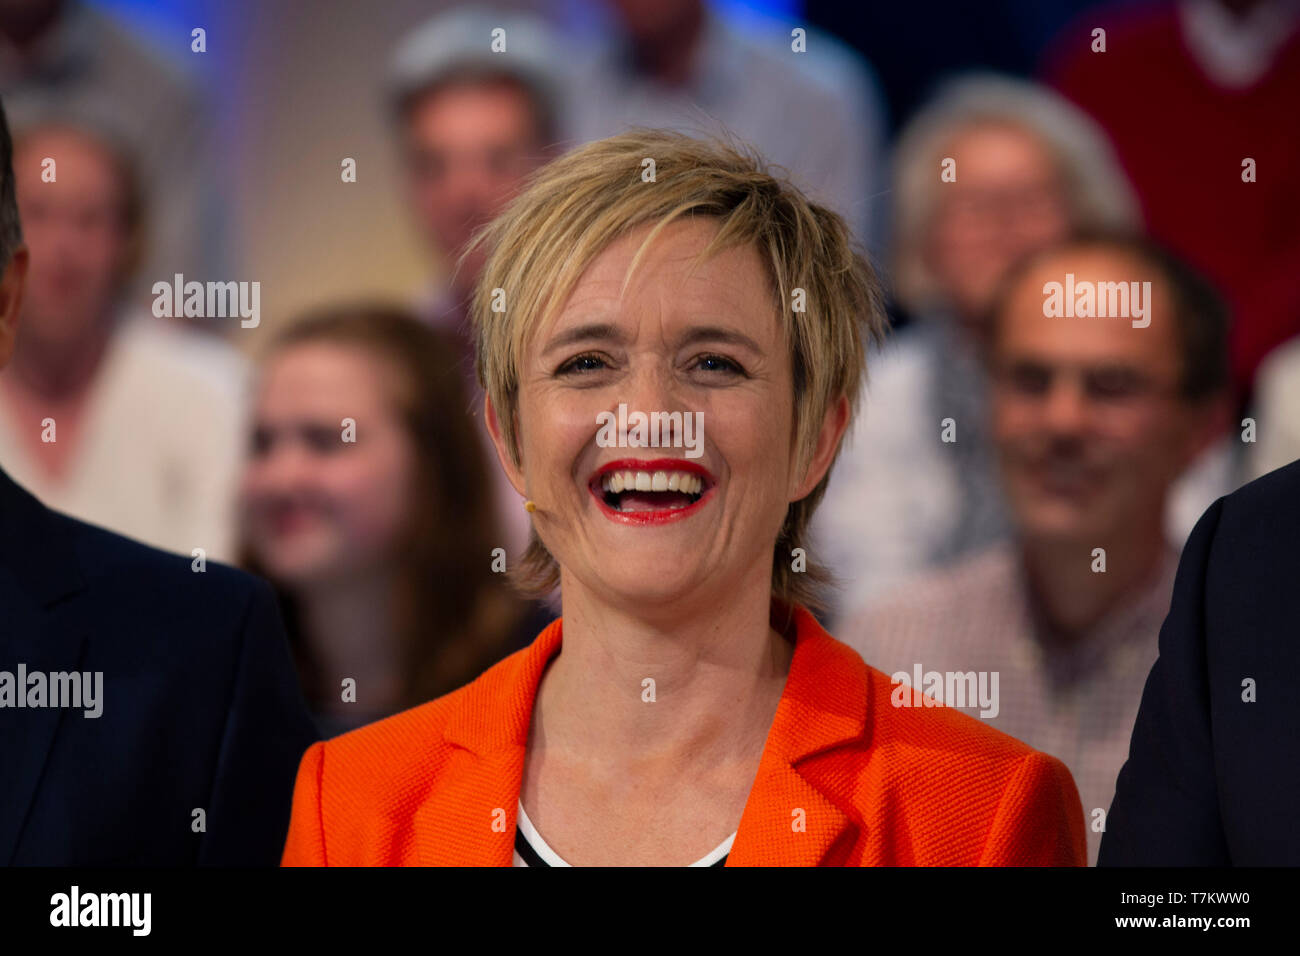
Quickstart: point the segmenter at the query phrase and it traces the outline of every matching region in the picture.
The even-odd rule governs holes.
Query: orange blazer
[[[1085,865],[1085,820],[1075,784],[1064,764],[954,709],[923,705],[920,692],[893,686],[888,676],[868,666],[855,651],[828,635],[806,609],[794,608],[795,648],[788,677],[726,865]],[[540,676],[562,644],[562,620],[555,620],[533,642],[454,693],[307,749],[298,772],[283,865],[511,865],[527,734]],[[891,697],[909,701],[914,706],[894,706]]]

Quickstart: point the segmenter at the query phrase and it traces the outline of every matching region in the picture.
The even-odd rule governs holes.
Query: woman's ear
[[[490,396],[485,394],[484,399],[484,418],[501,466],[514,489],[523,497],[527,497],[523,473],[515,463],[506,440],[502,432],[495,407]],[[517,446],[518,430],[518,420],[516,415],[514,432]]]
[[[829,406],[824,417],[813,454],[802,476],[795,476],[796,484],[791,493],[790,501],[798,501],[809,495],[825,475],[833,460],[849,421],[850,405],[847,396],[842,396]]]

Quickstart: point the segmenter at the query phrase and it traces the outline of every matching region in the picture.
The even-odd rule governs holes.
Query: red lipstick
[[[611,520],[630,525],[659,525],[689,517],[695,513],[710,500],[717,486],[716,478],[704,467],[694,462],[678,458],[647,459],[621,459],[605,463],[590,476],[588,483],[589,490],[602,513]],[[700,477],[703,485],[699,498],[687,506],[679,508],[662,508],[644,511],[622,511],[611,506],[605,499],[605,492],[601,486],[602,481],[607,474],[618,471],[669,472],[684,472]]]

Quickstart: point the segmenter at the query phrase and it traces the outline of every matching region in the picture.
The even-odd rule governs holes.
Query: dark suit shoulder
[[[1300,459],[1248,483],[1223,498],[1223,507],[1227,525],[1247,536],[1263,531],[1268,532],[1265,540],[1274,539],[1280,523],[1288,527],[1300,526]]]
[[[1263,623],[1280,628],[1278,637],[1295,617],[1296,592],[1294,582],[1300,578],[1300,550],[1294,546],[1300,535],[1300,460],[1252,481],[1215,502],[1202,517],[1185,548],[1184,558],[1201,556],[1203,571],[1194,566],[1187,571],[1204,574],[1203,587],[1207,604],[1205,625],[1212,645],[1219,639],[1234,639],[1245,631],[1254,634]]]
[[[251,574],[222,563],[205,559],[200,566],[196,557],[165,551],[60,513],[48,512],[51,528],[57,530],[72,547],[84,586],[98,594],[112,594],[115,598],[105,607],[138,607],[141,602],[173,617],[215,624],[224,621],[233,628],[244,615],[255,596],[269,597],[269,585]]]

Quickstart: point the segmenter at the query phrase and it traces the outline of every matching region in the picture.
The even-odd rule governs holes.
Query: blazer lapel
[[[510,866],[512,862],[517,811],[525,752],[523,744],[487,753],[461,751],[454,755],[444,772],[446,780],[456,780],[456,785],[432,793],[417,810],[415,816],[415,837],[419,862],[425,866]]]
[[[445,740],[456,748],[439,780],[446,781],[430,794],[415,813],[415,840],[420,864],[432,866],[511,866],[516,823],[529,724],[540,679],[551,658],[561,649],[563,623],[557,618],[517,659],[466,688],[467,697],[445,731]]]
[[[816,866],[822,864],[842,843],[855,837],[857,829],[853,820],[793,766],[774,758],[766,767],[761,768],[746,806],[726,866]]]
[[[0,669],[17,676],[20,663],[28,673],[77,670],[85,636],[79,628],[58,626],[60,608],[53,605],[84,587],[63,523],[54,521],[46,508],[0,471],[0,617],[5,623],[0,635]],[[11,863],[64,709],[49,706],[9,712],[0,723],[0,820],[0,863]],[[26,687],[14,687],[17,694],[26,695]]]
[[[865,664],[855,651],[829,637],[807,610],[795,608],[795,648],[789,675],[727,863],[731,866],[809,866],[842,860],[863,831],[863,822],[834,796],[846,762],[865,758],[868,683]],[[446,729],[445,739],[456,748],[437,785],[415,813],[415,843],[421,864],[440,866],[510,866],[528,730],[540,676],[562,643],[562,621],[556,620],[515,662],[466,689],[468,696]]]
[[[863,822],[837,792],[837,782],[842,786],[844,765],[865,759],[868,682],[865,663],[853,650],[829,637],[806,609],[794,608],[796,646],[789,675],[728,860],[727,866],[809,866],[842,862],[865,829]]]

